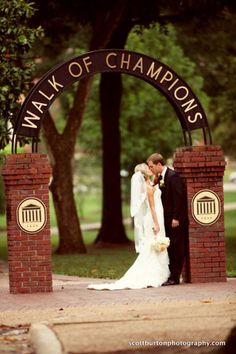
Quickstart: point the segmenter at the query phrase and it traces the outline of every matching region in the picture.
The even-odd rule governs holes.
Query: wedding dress
[[[169,260],[167,250],[160,252],[158,252],[152,249],[152,244],[154,240],[153,223],[150,209],[149,207],[146,193],[145,192],[141,202],[138,208],[139,212],[135,214],[139,217],[134,220],[136,229],[139,234],[138,243],[136,239],[136,250],[139,254],[132,266],[127,271],[121,279],[108,283],[92,284],[88,285],[88,289],[101,290],[137,289],[152,287],[159,287],[167,280],[170,274],[169,271]],[[156,185],[154,194],[155,208],[159,224],[160,230],[157,236],[165,237],[164,219],[163,212],[163,208],[161,200],[161,190]]]

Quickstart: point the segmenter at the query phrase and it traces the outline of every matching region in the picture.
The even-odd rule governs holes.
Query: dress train
[[[147,211],[144,220],[144,235],[139,246],[139,254],[134,263],[120,279],[112,282],[92,284],[88,285],[88,289],[99,290],[109,290],[132,289],[138,289],[150,287],[159,287],[167,280],[170,274],[169,269],[169,260],[167,250],[160,252],[155,251],[151,246],[154,240],[154,236],[152,228],[153,224],[150,210],[146,200]],[[165,237],[163,209],[161,201],[161,192],[157,187],[154,194],[155,206],[160,230],[157,236]]]

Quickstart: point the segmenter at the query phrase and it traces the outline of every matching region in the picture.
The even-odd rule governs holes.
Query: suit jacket
[[[164,179],[164,185],[160,184],[160,188],[162,192],[162,197],[161,195],[164,211],[164,217],[166,226],[170,228],[172,220],[173,219],[179,220],[181,226],[188,224],[188,219],[187,198],[186,189],[183,181],[176,171],[169,168],[167,168]]]

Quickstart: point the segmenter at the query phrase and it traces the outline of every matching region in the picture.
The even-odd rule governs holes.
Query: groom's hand
[[[173,219],[172,222],[172,228],[175,228],[179,226],[179,220]]]

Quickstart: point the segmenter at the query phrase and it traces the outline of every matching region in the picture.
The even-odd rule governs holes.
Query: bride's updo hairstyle
[[[141,172],[146,178],[149,174],[148,175],[149,169],[146,163],[142,163],[137,165],[136,165],[134,169],[134,172]]]

